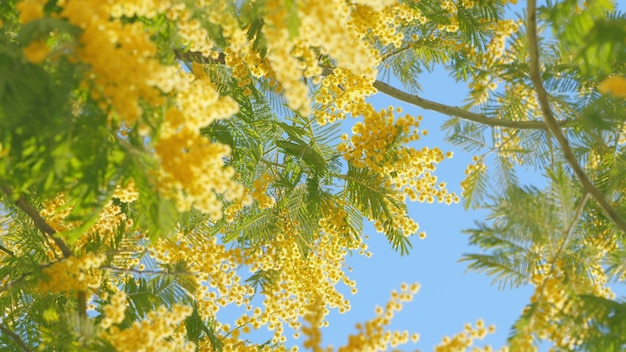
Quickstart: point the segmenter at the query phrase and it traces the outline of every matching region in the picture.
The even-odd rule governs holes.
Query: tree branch
[[[544,87],[540,76],[540,72],[536,15],[536,0],[529,0],[527,11],[527,33],[529,46],[530,66],[530,78],[535,88],[545,124],[559,144],[566,160],[572,168],[577,177],[582,184],[584,190],[590,194],[597,202],[607,216],[626,234],[626,222],[614,208],[609,203],[599,189],[595,187],[580,165],[577,161],[565,136],[561,130],[558,123],[553,114],[548,99],[548,94]]]
[[[490,118],[482,114],[477,114],[458,107],[449,106],[422,98],[416,95],[412,95],[389,85],[379,80],[375,80],[374,85],[380,92],[407,103],[421,107],[425,109],[456,117],[494,127],[505,127],[517,129],[548,129],[542,121],[516,121]],[[174,54],[178,60],[206,64],[225,64],[225,56],[222,52],[215,58],[208,57],[199,52],[191,51],[186,51],[175,49]],[[322,76],[326,76],[332,73],[332,68],[324,67]],[[565,124],[567,121],[559,121],[558,124]],[[402,50],[407,48],[400,48]]]
[[[27,352],[31,352],[32,351],[21,338],[21,337],[12,331],[2,322],[1,324],[0,322],[0,331],[7,335],[21,348],[25,351]]]
[[[225,53],[219,53],[216,58],[205,56],[201,52],[195,51],[186,51],[179,49],[174,49],[173,51],[175,55],[176,59],[183,61],[190,62],[194,62],[204,64],[218,64],[225,65]]]
[[[129,268],[122,268],[111,266],[101,266],[100,269],[103,269],[118,272],[123,272],[140,274],[149,275],[185,275],[198,276],[199,274],[191,272],[179,271],[175,271],[153,270],[141,270]]]
[[[73,253],[63,240],[55,236],[56,232],[41,216],[38,211],[31,206],[24,198],[20,196],[14,203],[17,207],[26,213],[32,220],[37,228],[50,237],[54,242],[60,249],[63,254],[66,258],[73,255]],[[1,189],[9,198],[13,198],[13,191],[10,187],[2,186]]]
[[[410,104],[418,106],[425,109],[456,117],[493,127],[504,127],[518,129],[547,129],[546,125],[541,121],[516,121],[490,118],[482,114],[473,113],[462,108],[446,105],[425,99],[418,96],[407,93],[378,80],[373,84],[379,91],[392,97]],[[559,123],[563,124],[566,122],[562,121]]]
[[[56,232],[41,216],[38,211],[31,206],[21,195],[15,202],[14,204],[28,215],[32,220],[37,228],[45,234],[49,236],[59,248],[63,254],[64,258],[67,258],[74,255],[72,251],[62,239],[55,236]],[[83,291],[78,291],[77,293],[79,318],[86,317],[86,293]],[[7,186],[2,186],[1,189],[10,199],[15,196],[13,190]]]
[[[8,249],[3,246],[0,245],[0,250],[10,255],[10,256],[15,257],[15,255],[12,251]]]

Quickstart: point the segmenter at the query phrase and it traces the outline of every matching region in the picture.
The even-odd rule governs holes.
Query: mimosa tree
[[[402,256],[423,233],[406,211],[409,202],[454,204],[490,209],[490,216],[470,231],[470,242],[484,248],[483,254],[464,257],[471,269],[485,272],[506,286],[533,285],[536,290],[504,349],[530,351],[538,340],[550,340],[558,350],[619,350],[624,344],[624,304],[616,300],[607,282],[626,278],[626,255],[622,247],[625,230],[623,131],[626,90],[626,19],[609,0],[552,2],[539,9],[529,0],[525,14],[512,19],[505,0],[360,0],[140,1],[130,0],[0,1],[0,185],[3,194],[0,265],[0,348],[27,351],[253,351],[266,350],[325,349],[322,337],[329,311],[349,312],[350,303],[340,286],[357,291],[344,262],[348,253],[370,256],[362,225],[368,220]],[[419,116],[411,116],[394,107],[377,110],[367,98],[379,93],[451,117],[444,125],[450,142],[476,154],[459,195],[449,191],[436,166],[453,155],[443,146],[430,146]],[[388,329],[392,317],[419,290],[419,284],[400,284],[387,304],[361,325],[338,351],[375,351],[418,340],[418,334]],[[457,107],[421,98],[420,74],[438,65],[446,67],[453,78],[470,88],[466,106]],[[443,339],[439,351],[461,351],[494,329],[480,321],[456,336]],[[516,171],[529,167],[544,173],[550,186],[543,190],[519,181]],[[263,327],[274,333],[269,341],[256,341],[254,331]],[[217,316],[223,309],[239,312],[227,322]],[[345,124],[352,126],[351,133],[341,133]]]

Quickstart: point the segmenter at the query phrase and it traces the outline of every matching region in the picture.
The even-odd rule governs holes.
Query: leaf
[[[466,210],[470,208],[477,208],[481,206],[487,189],[488,177],[485,166],[484,168],[482,164],[477,164],[470,170],[462,184],[463,188],[463,205]]]

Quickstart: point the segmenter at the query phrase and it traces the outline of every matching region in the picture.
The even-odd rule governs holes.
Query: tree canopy
[[[362,226],[369,221],[400,255],[408,254],[416,239],[426,237],[406,211],[410,202],[455,204],[487,210],[488,216],[466,231],[479,252],[462,257],[469,269],[488,274],[501,287],[533,286],[534,294],[511,330],[505,351],[531,351],[545,341],[557,350],[620,351],[626,347],[626,304],[610,287],[626,281],[626,179],[622,176],[626,170],[626,17],[610,0],[526,2],[523,7],[514,0],[248,0],[237,1],[137,0],[0,0],[0,308],[0,349],[22,351],[223,351],[326,350],[322,337],[329,311],[348,312],[351,303],[340,287],[357,290],[345,264],[347,254],[370,255]],[[457,195],[437,170],[438,163],[453,156],[446,146],[427,146],[428,132],[420,127],[421,116],[412,116],[395,107],[375,109],[370,98],[379,93],[422,108],[426,120],[432,112],[445,113],[447,142],[475,154]],[[418,283],[399,283],[399,290],[336,351],[377,351],[417,341],[418,334],[388,329],[392,318],[419,289]],[[422,98],[421,76],[441,66],[469,92],[462,107]],[[455,336],[444,338],[436,351],[462,351],[495,329],[481,321]],[[545,178],[542,184],[525,183],[518,173],[531,171]],[[267,341],[256,340],[254,330],[268,328],[274,335]],[[217,313],[226,310],[237,312],[230,321]]]

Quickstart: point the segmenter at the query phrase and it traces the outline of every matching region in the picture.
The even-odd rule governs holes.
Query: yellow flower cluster
[[[322,217],[319,221],[319,225],[322,231],[328,235],[333,236],[346,237],[349,235],[350,229],[348,215],[345,209],[345,201],[341,199],[337,202],[324,202],[321,207],[324,211],[325,216]]]
[[[604,230],[606,231],[590,231],[586,232],[583,241],[583,243],[591,248],[595,248],[604,254],[613,252],[619,249],[619,245],[618,238],[615,234],[610,231]]]
[[[265,287],[263,304],[264,310],[258,315],[255,327],[265,325],[274,332],[274,342],[285,342],[283,324],[287,324],[296,331],[302,325],[299,321],[305,306],[325,316],[329,308],[337,309],[343,313],[350,309],[350,304],[337,289],[336,285],[341,282],[352,288],[352,292],[356,291],[355,282],[349,279],[341,269],[348,249],[357,249],[361,246],[356,239],[350,243],[346,238],[325,233],[319,234],[319,238],[310,245],[305,255],[301,247],[306,245],[296,227],[298,223],[284,212],[278,225],[281,231],[274,238],[271,244],[264,246],[263,250],[250,251],[249,255],[251,272],[262,271],[273,273],[272,284]],[[322,306],[312,307],[313,302],[319,302]],[[310,300],[316,295],[320,300]]]
[[[344,153],[344,157],[355,166],[359,168],[366,167],[378,172],[384,172],[386,167],[392,167],[388,161],[390,158],[389,154],[394,148],[393,144],[398,142],[400,132],[410,133],[411,129],[419,126],[418,120],[410,116],[406,116],[395,121],[393,114],[393,107],[376,112],[372,109],[366,109],[370,111],[363,111],[363,122],[356,122],[352,128],[352,135],[350,139],[350,145],[346,142],[340,144],[339,151]],[[417,132],[403,139],[404,143],[418,138]],[[341,139],[347,139],[346,135]],[[403,160],[397,157],[398,161]]]
[[[250,196],[245,196],[243,199],[235,201],[231,204],[224,210],[224,214],[226,221],[230,223],[235,220],[236,217],[240,210],[242,210],[245,206],[253,204],[252,203],[252,197]]]
[[[19,16],[20,22],[24,24],[43,17],[44,13],[44,5],[48,2],[44,0],[25,0],[27,1],[22,1],[16,4],[16,8],[20,14]]]
[[[216,238],[207,239],[191,235],[187,236],[180,233],[171,240],[160,239],[152,246],[148,248],[149,254],[159,262],[166,263],[173,263],[183,260],[187,263],[189,271],[195,273],[195,277],[198,281],[198,286],[203,288],[197,292],[198,308],[201,315],[205,317],[215,317],[220,308],[231,304],[244,305],[249,304],[249,296],[253,293],[253,289],[242,283],[236,269],[245,262],[241,249],[237,248],[228,249],[224,244],[218,243]]]
[[[310,113],[310,104],[307,85],[303,78],[320,75],[322,71],[317,61],[318,55],[311,48],[316,47],[322,55],[327,55],[335,61],[339,67],[345,67],[357,77],[364,77],[371,82],[375,79],[376,73],[375,66],[380,62],[377,50],[360,40],[368,31],[360,32],[358,27],[350,24],[353,18],[352,9],[346,2],[338,0],[322,1],[307,0],[298,2],[293,5],[297,11],[293,14],[281,0],[270,0],[266,4],[263,33],[267,41],[268,53],[266,60],[288,103],[293,109],[300,110],[304,114]],[[375,9],[382,9],[385,4],[379,2]],[[297,39],[292,36],[293,31],[298,33]],[[299,23],[291,20],[296,15]],[[252,70],[250,61],[247,66]]]
[[[207,57],[215,57],[217,53],[214,49],[215,44],[211,39],[206,29],[201,27],[202,25],[200,21],[192,15],[191,9],[187,7],[185,3],[170,4],[172,5],[167,10],[166,15],[168,20],[175,21],[177,25],[177,34],[181,37],[183,45],[191,51],[198,52]],[[225,2],[215,2],[213,6],[224,6]],[[227,12],[222,12],[223,17],[227,15]],[[216,20],[214,23],[218,23]]]
[[[102,334],[102,337],[109,341],[116,351],[123,352],[173,351],[182,352],[192,352],[196,350],[195,344],[186,341],[184,331],[184,324],[181,323],[193,312],[190,307],[175,304],[170,308],[163,306],[154,311],[149,312],[146,317],[142,322],[136,322],[129,328],[121,330],[116,326],[109,327],[107,331]]]
[[[127,305],[127,297],[126,293],[122,291],[119,291],[110,297],[109,303],[103,306],[103,313],[104,317],[101,321],[99,325],[100,329],[107,329],[115,324],[120,324],[124,319],[124,315]]]
[[[322,338],[320,329],[324,324],[324,318],[329,313],[323,302],[320,295],[314,294],[311,298],[309,303],[306,307],[306,312],[303,317],[304,322],[309,325],[301,327],[301,331],[306,337],[302,344],[304,348],[309,349],[315,352],[321,352],[322,350],[320,347]]]
[[[369,112],[374,109],[370,104],[366,102],[365,98],[376,93],[376,89],[373,86],[374,79],[356,74],[349,70],[341,68],[335,68],[332,73],[323,79],[316,98],[316,102],[318,105],[314,113],[318,123],[322,125],[334,122],[338,119],[343,119],[348,114],[354,117],[358,117],[364,110]]]
[[[141,118],[143,113],[141,103],[157,107],[166,105],[168,98],[173,98],[176,105],[165,109],[164,122],[158,136],[152,136],[161,165],[157,183],[161,192],[174,198],[180,210],[188,210],[192,206],[211,215],[215,219],[221,217],[221,205],[215,193],[223,194],[227,200],[233,200],[241,196],[243,189],[230,179],[234,171],[224,167],[224,158],[230,156],[227,147],[211,143],[199,134],[198,129],[208,125],[218,118],[227,118],[238,112],[238,106],[234,100],[228,97],[221,97],[214,86],[206,79],[191,80],[189,75],[178,72],[177,66],[164,66],[158,61],[156,45],[151,41],[149,32],[141,21],[129,21],[125,19],[139,16],[150,19],[163,12],[180,21],[180,35],[195,49],[208,54],[213,47],[205,30],[201,28],[198,19],[192,18],[190,10],[179,4],[175,6],[169,1],[149,1],[125,0],[105,2],[92,0],[86,1],[67,0],[56,2],[60,9],[57,16],[81,28],[78,44],[67,54],[87,64],[89,68],[81,87],[90,90],[92,97],[100,102],[103,109],[111,107],[110,122],[118,122],[132,128],[139,122],[139,130],[149,132]],[[43,1],[25,1],[18,4],[23,23],[43,16]],[[25,55],[34,63],[45,59],[47,47],[44,43],[34,42],[25,49]],[[237,20],[231,18],[228,33],[231,39],[238,37],[240,42],[247,40],[243,29],[236,30]]]
[[[78,59],[90,65],[91,72],[86,83],[90,87],[93,98],[113,107],[117,117],[128,126],[134,126],[142,113],[139,103],[143,101],[157,106],[164,102],[161,92],[149,82],[151,78],[163,69],[156,57],[157,47],[150,41],[149,34],[140,22],[124,23],[120,16],[139,14],[145,16],[154,16],[158,12],[164,11],[169,5],[169,1],[155,1],[151,4],[139,1],[126,1],[114,5],[110,2],[91,0],[84,1],[68,0],[57,2],[62,8],[59,16],[82,29],[75,55]]]
[[[39,40],[35,40],[30,43],[23,51],[26,58],[29,61],[36,64],[43,62],[46,58],[49,52],[49,48],[47,44],[43,41]]]
[[[230,156],[230,148],[226,145],[211,142],[199,133],[199,129],[208,125],[217,119],[230,117],[238,111],[238,104],[231,97],[221,97],[213,85],[206,79],[198,79],[187,81],[181,79],[181,84],[177,86],[178,93],[177,107],[171,107],[166,111],[160,137],[154,144],[154,148],[161,162],[158,187],[161,193],[168,195],[175,200],[179,209],[183,211],[190,210],[192,206],[208,215],[215,220],[222,216],[222,205],[215,194],[223,194],[226,200],[235,200],[244,196],[244,188],[233,180],[234,169],[224,166],[224,159]]]
[[[279,229],[272,241],[249,249],[233,248],[228,249],[214,238],[206,239],[192,233],[187,235],[180,234],[171,240],[161,240],[148,249],[151,256],[159,262],[169,263],[184,259],[201,288],[196,294],[199,312],[205,318],[215,317],[221,308],[231,305],[245,307],[245,312],[234,321],[236,327],[232,328],[229,324],[217,324],[229,346],[234,350],[245,350],[245,334],[264,326],[274,333],[273,341],[277,343],[285,342],[285,324],[298,331],[302,325],[300,319],[306,310],[322,312],[325,318],[329,308],[345,312],[350,308],[349,302],[337,289],[337,283],[342,282],[356,292],[355,283],[347,277],[342,269],[348,250],[365,251],[367,247],[356,238],[346,238],[345,233],[340,233],[345,226],[337,224],[332,213],[322,223],[331,225],[322,227],[323,231],[309,246],[298,228],[297,220],[290,217],[288,213],[282,211],[280,220],[276,224]],[[253,273],[264,272],[269,280],[263,287],[260,304],[251,302],[255,290],[240,278],[242,265]],[[200,349],[212,346],[208,340],[199,342]],[[311,301],[317,295],[319,300]]]
[[[470,323],[465,324],[464,331],[452,337],[445,336],[442,340],[441,344],[435,347],[435,352],[450,352],[465,351],[473,344],[476,339],[482,340],[486,335],[495,333],[495,325],[490,325],[489,327],[485,327],[483,320],[479,319],[476,323],[474,328]],[[472,348],[471,352],[489,352],[493,351],[492,347],[488,345],[481,348],[477,347]],[[505,352],[506,348],[499,350]]]
[[[610,77],[605,79],[599,84],[598,89],[601,93],[606,94],[610,94],[616,97],[626,98],[626,78],[622,77]]]
[[[376,73],[374,68],[378,63],[378,57],[377,52],[363,41],[359,40],[361,34],[346,25],[351,17],[351,10],[345,1],[337,0],[320,1],[312,0],[299,1],[298,16],[301,21],[299,36],[309,46],[319,47],[322,53],[330,56],[336,61],[337,66],[346,67],[357,74],[365,74],[373,78]],[[383,3],[379,2],[377,7],[381,10]]]
[[[403,32],[397,32],[398,27],[402,26],[414,21],[427,20],[417,9],[411,8],[405,4],[389,2],[383,5],[381,1],[378,5],[371,4],[376,1],[360,1],[359,3],[364,5],[354,5],[350,17],[350,25],[360,36],[371,35],[380,41],[382,45],[392,45],[395,47],[400,47],[404,38]]]
[[[94,289],[100,286],[102,279],[102,273],[97,269],[103,264],[106,259],[105,255],[101,253],[97,254],[93,253],[86,253],[80,257],[71,256],[58,261],[43,269],[42,271],[47,277],[39,281],[38,287],[42,292],[51,293],[57,293],[73,291],[86,291],[91,288]]]
[[[139,198],[139,193],[135,185],[133,180],[130,180],[126,186],[122,187],[120,185],[116,186],[115,193],[114,191],[113,197],[118,199],[121,203],[131,203],[135,201]]]
[[[268,53],[267,58],[277,79],[282,87],[282,91],[290,107],[296,110],[300,110],[305,116],[310,113],[310,106],[308,95],[308,89],[302,78],[302,71],[299,67],[299,60],[291,54],[294,47],[294,43],[290,38],[289,29],[287,25],[289,21],[289,14],[283,1],[279,0],[269,0],[266,4],[266,15],[264,19],[263,33],[267,39],[268,47]]]
[[[69,204],[64,193],[59,193],[51,200],[47,200],[43,202],[43,208],[40,212],[40,214],[53,229],[58,232],[63,232],[75,228],[79,224],[76,222],[69,223],[65,221],[65,218],[70,215],[74,205]]]
[[[161,161],[161,167],[158,186],[160,192],[169,196],[175,200],[180,211],[188,211],[193,207],[207,214],[215,221],[222,216],[222,208],[221,203],[217,198],[216,193],[225,193],[227,200],[234,200],[243,196],[244,191],[243,187],[232,180],[234,169],[224,166],[224,158],[230,155],[230,150],[228,146],[211,142],[196,131],[185,127],[177,133],[162,137],[156,142],[154,147]]]
[[[362,324],[357,324],[356,327],[359,332],[358,334],[349,336],[347,344],[338,348],[337,352],[363,352],[387,350],[388,346],[394,348],[401,344],[405,344],[412,340],[413,344],[419,340],[419,334],[415,333],[410,335],[408,331],[392,331],[386,330],[386,326],[388,326],[396,313],[402,310],[404,303],[412,301],[413,297],[419,291],[419,284],[416,283],[410,284],[402,283],[400,292],[393,290],[390,299],[384,308],[379,306],[375,308],[376,317]]]
[[[252,196],[257,203],[260,209],[264,209],[273,207],[276,203],[274,199],[267,195],[267,189],[269,185],[272,180],[272,176],[268,174],[264,174],[259,178],[258,178],[253,182],[252,191]]]
[[[436,177],[431,173],[435,168],[446,156],[440,149],[424,147],[420,150],[404,145],[419,138],[420,134],[417,130],[421,118],[417,118],[407,115],[394,120],[394,111],[392,107],[376,112],[368,103],[362,111],[363,117],[363,122],[357,122],[352,129],[353,134],[348,143],[346,134],[341,138],[347,141],[339,145],[339,151],[343,153],[345,158],[355,166],[359,168],[366,168],[378,173],[384,178],[388,179],[393,188],[398,191],[395,201],[404,203],[407,197],[412,200],[431,203],[436,200],[448,204],[460,201],[456,194],[447,192],[445,183],[438,182]],[[394,212],[393,218],[395,225],[407,235],[415,233],[418,229],[417,224],[407,215],[405,210],[396,207],[389,202],[387,203]],[[382,232],[382,225],[380,220],[376,225],[378,231]],[[421,135],[426,135],[428,131],[422,131]]]
[[[96,221],[73,245],[79,248],[88,242],[96,236],[106,243],[110,243],[113,239],[116,232],[121,224],[125,221],[127,226],[132,226],[132,221],[122,211],[121,207],[110,201],[103,208]],[[43,202],[44,208],[40,213],[46,220],[49,225],[58,232],[62,232],[69,231],[76,228],[81,225],[79,221],[67,221],[66,219],[75,207],[67,201],[65,194],[59,193],[54,199]],[[117,186],[113,196],[123,203],[131,203],[138,199],[139,194],[135,187],[134,183],[132,180],[124,187]],[[49,259],[52,260],[60,254],[59,248],[54,248],[47,253]]]

